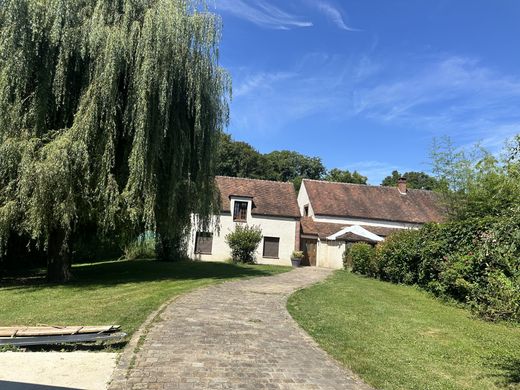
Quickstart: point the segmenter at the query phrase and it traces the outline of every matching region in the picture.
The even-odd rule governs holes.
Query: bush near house
[[[262,239],[262,233],[260,227],[237,224],[234,231],[226,235],[225,240],[231,249],[232,259],[233,263],[247,263],[251,264],[255,262],[255,253]]]
[[[351,245],[349,249],[346,249],[344,256],[344,262],[347,267],[351,267],[352,271],[357,273],[362,274],[369,276],[376,276],[377,272],[377,267],[375,261],[375,252],[374,248],[370,245],[366,243],[356,243]]]
[[[438,296],[453,299],[469,306],[476,313],[487,320],[505,320],[520,321],[520,206],[512,209],[506,217],[490,217],[451,222],[443,224],[429,224],[418,230],[412,231],[404,231],[394,234],[378,245],[374,255],[367,249],[356,249],[356,259],[351,252],[354,272],[392,282],[418,285]]]

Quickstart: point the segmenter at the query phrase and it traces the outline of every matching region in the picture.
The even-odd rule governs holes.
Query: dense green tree
[[[289,182],[292,182],[298,189],[303,178],[316,179],[321,179],[326,171],[320,158],[306,156],[297,152],[285,150],[272,152],[267,154],[263,154],[259,152],[246,142],[236,141],[228,134],[223,133],[221,137],[218,152],[217,174],[228,176]]]
[[[0,245],[3,249],[9,236],[13,231],[31,239],[46,249],[48,258],[48,278],[54,280],[69,280],[72,246],[84,223],[94,224],[102,235],[115,234],[125,237],[147,229],[157,231],[159,254],[162,259],[174,259],[181,250],[184,235],[189,227],[191,213],[196,211],[204,222],[212,211],[215,197],[213,178],[217,139],[228,118],[229,79],[227,75],[218,65],[218,46],[221,28],[219,18],[207,12],[203,2],[187,0],[3,0],[0,9]]]
[[[343,170],[335,168],[327,172],[326,176],[324,178],[325,180],[335,182],[349,183],[360,184],[367,184],[367,177],[362,175],[356,171],[351,172],[348,170]]]
[[[293,182],[298,189],[302,179],[321,179],[326,170],[320,158],[306,156],[294,151],[283,150],[281,151],[274,151],[265,155],[268,163],[269,179],[273,180],[286,182],[289,181]]]
[[[431,155],[433,166],[433,171],[436,175],[439,183],[438,189],[444,200],[452,218],[458,220],[470,218],[489,216],[497,216],[507,214],[512,207],[517,204],[520,198],[520,165],[517,152],[520,148],[520,137],[517,136],[506,151],[504,158],[498,159],[490,153],[477,145],[470,151],[455,148],[449,138],[435,140]]]
[[[223,133],[220,140],[218,151],[217,174],[227,176],[260,179],[266,178],[270,176],[269,169],[265,156],[257,151],[249,144],[245,142],[234,141],[229,134]]]
[[[396,186],[400,178],[403,177],[407,179],[407,188],[417,189],[432,190],[436,188],[438,184],[437,180],[433,177],[423,172],[418,172],[414,171],[408,172],[401,174],[395,169],[390,176],[385,177],[381,184],[383,186]]]

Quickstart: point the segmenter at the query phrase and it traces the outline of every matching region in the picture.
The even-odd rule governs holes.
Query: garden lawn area
[[[149,315],[163,303],[171,298],[199,287],[237,278],[273,275],[290,270],[290,267],[258,265],[237,265],[222,263],[184,261],[171,263],[147,260],[135,260],[131,261],[116,261],[77,265],[72,268],[77,281],[61,285],[45,284],[0,286],[0,326],[29,325],[103,325],[115,324],[121,325],[123,331],[131,335]]]
[[[289,298],[288,309],[297,322],[330,354],[373,386],[380,389],[473,389],[520,388],[520,327],[515,325],[489,323],[472,317],[468,311],[442,302],[413,287],[393,284],[359,276],[345,271],[337,271],[333,276],[322,283],[297,292]]]

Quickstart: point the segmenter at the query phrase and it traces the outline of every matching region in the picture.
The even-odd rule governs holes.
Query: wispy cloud
[[[343,30],[354,32],[362,30],[351,27],[347,25],[342,14],[339,9],[330,4],[326,2],[320,1],[314,2],[313,0],[312,4],[313,4],[339,28]]]
[[[476,59],[454,56],[450,56],[433,61],[415,72],[409,71],[407,75],[388,82],[378,83],[369,88],[365,87],[356,89],[353,109],[356,116],[369,117],[383,122],[401,124],[434,134],[445,133],[456,133],[461,142],[471,142],[476,139],[480,139],[489,146],[497,145],[502,140],[520,131],[520,78],[501,74],[481,65]]]
[[[477,60],[455,56],[440,56],[436,58],[416,59],[397,64],[364,56],[349,57],[328,55],[321,53],[310,53],[291,68],[276,72],[256,72],[252,70],[243,70],[234,73],[235,92],[232,107],[232,128],[238,133],[256,133],[258,137],[273,136],[293,127],[297,123],[305,127],[305,120],[320,116],[324,131],[331,128],[342,129],[346,138],[359,122],[374,128],[398,129],[402,137],[406,134],[427,144],[434,137],[449,134],[457,145],[468,145],[480,141],[482,145],[494,152],[500,149],[506,139],[520,132],[520,78],[498,72],[484,66]],[[379,181],[380,175],[402,167],[393,167],[381,162],[381,166],[352,166],[347,168],[357,169],[363,174]]]
[[[317,113],[324,115],[334,115],[333,111],[338,108],[338,88],[343,90],[344,84],[343,77],[339,72],[335,63],[336,59],[321,53],[310,53],[300,60],[298,64],[289,70],[276,72],[256,72],[245,69],[237,69],[233,70],[234,86],[232,109],[232,127],[238,131],[251,131],[263,134],[274,134],[289,124]]]
[[[313,23],[297,15],[292,14],[279,8],[264,0],[256,0],[252,1],[242,0],[216,0],[216,6],[218,10],[231,13],[235,16],[265,28],[288,30],[292,28],[311,27]]]
[[[243,96],[247,95],[252,92],[258,92],[259,89],[268,88],[266,89],[272,88],[272,85],[278,81],[285,80],[296,75],[294,72],[277,72],[271,73],[265,72],[255,73],[256,74],[248,75],[245,79],[241,80],[241,82],[233,91],[233,96],[237,98]]]

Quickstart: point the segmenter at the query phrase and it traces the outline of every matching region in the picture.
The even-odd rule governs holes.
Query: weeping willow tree
[[[158,256],[165,260],[175,259],[182,249],[182,242],[189,228],[191,213],[197,213],[203,223],[208,220],[215,204],[213,176],[218,137],[228,120],[229,80],[227,74],[218,64],[218,47],[221,31],[220,19],[208,11],[204,2],[184,0],[0,0],[0,253],[4,253],[9,235],[18,234],[41,246],[47,253],[48,279],[61,281],[70,279],[71,256],[75,240],[85,224],[95,225],[100,235],[130,236],[145,230],[155,230],[158,243]]]

